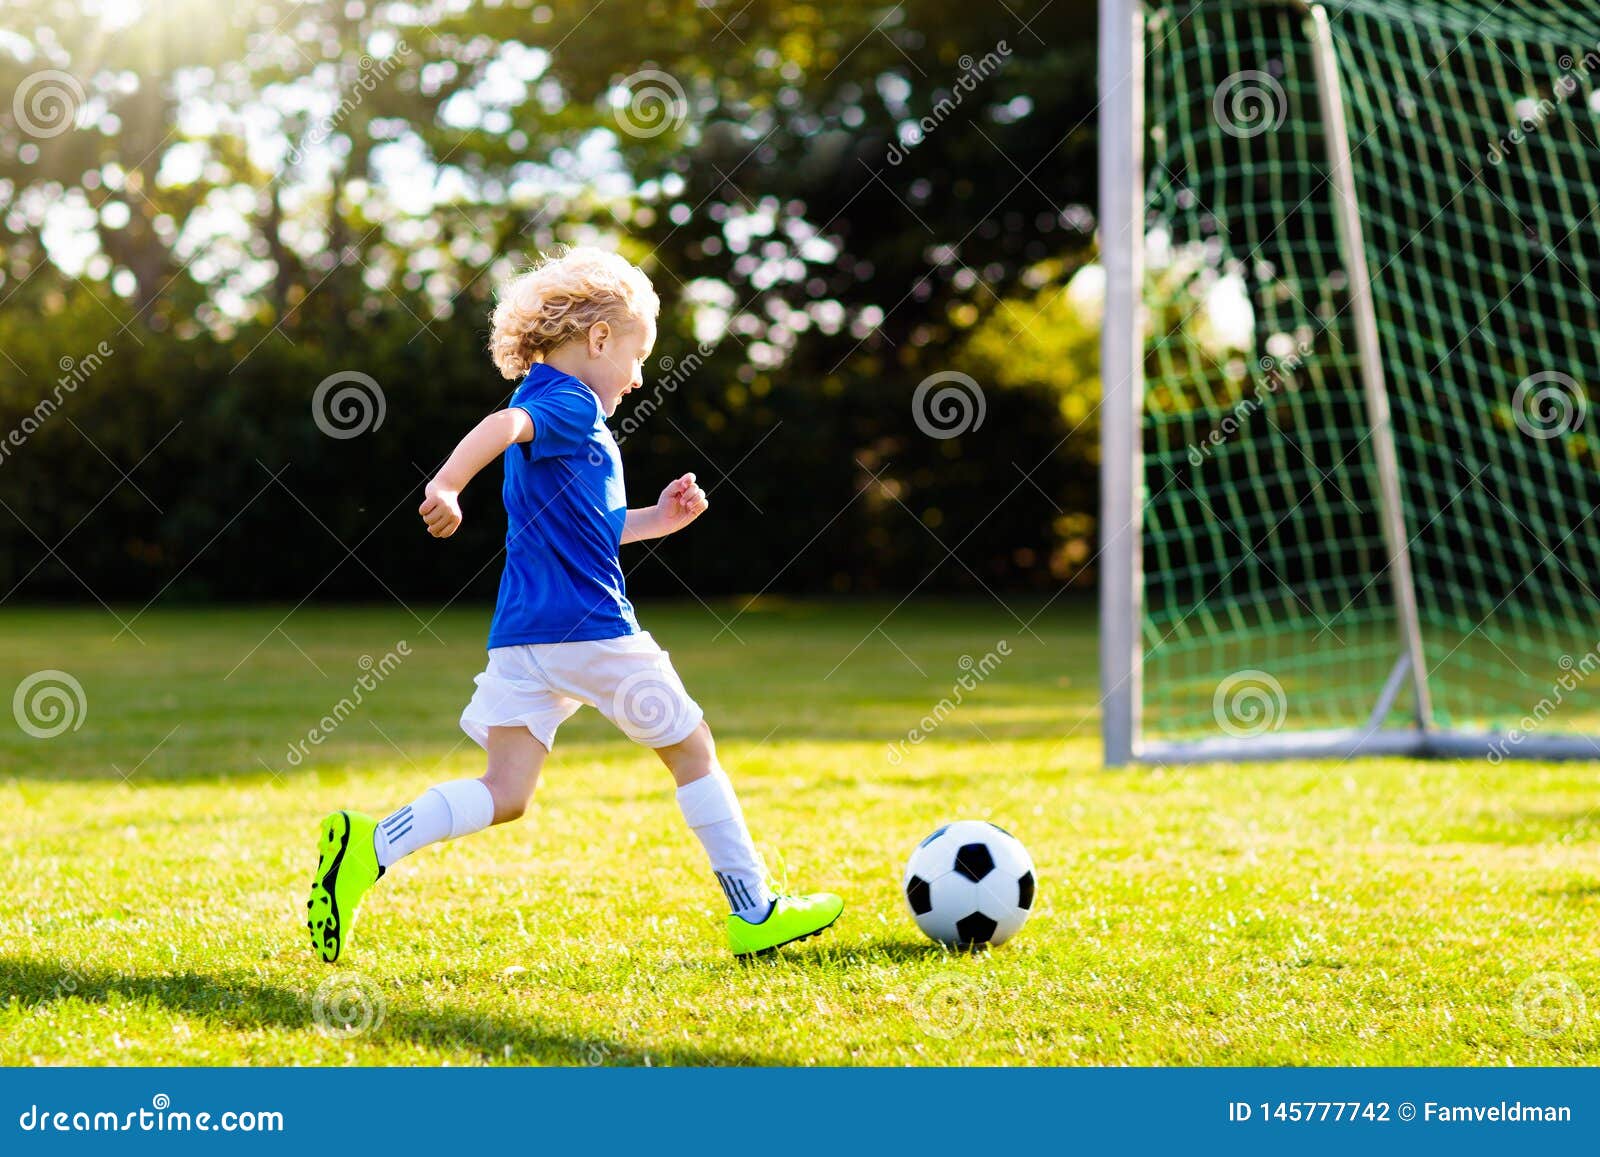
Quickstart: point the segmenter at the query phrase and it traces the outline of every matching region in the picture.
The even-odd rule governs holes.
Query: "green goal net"
[[[1357,0],[1323,7],[1217,0],[1144,6],[1143,333],[1141,597],[1137,604],[1143,741],[1251,741],[1302,734],[1480,736],[1461,750],[1599,756],[1600,666],[1600,417],[1590,409],[1600,362],[1600,2],[1546,5],[1510,0]],[[1386,430],[1373,403],[1376,389],[1393,417]],[[1385,487],[1385,446],[1395,467]]]

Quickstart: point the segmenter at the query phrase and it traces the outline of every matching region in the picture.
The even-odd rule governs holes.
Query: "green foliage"
[[[1031,390],[1046,386],[1056,399],[1063,417],[1075,434],[1098,449],[1096,412],[1100,400],[1098,300],[1092,313],[1074,299],[1069,288],[1051,283],[1035,293],[999,302],[972,334],[963,352],[987,372],[985,378],[1009,389]]]
[[[464,538],[428,554],[411,517],[423,475],[506,390],[481,354],[493,286],[535,251],[563,242],[614,242],[649,269],[667,303],[658,356],[700,363],[625,442],[634,502],[650,501],[664,479],[691,468],[713,484],[714,516],[633,564],[638,591],[837,590],[1045,587],[1083,574],[1067,560],[1092,527],[1092,437],[1078,430],[1077,371],[1052,365],[1056,348],[962,350],[980,320],[1057,308],[1025,274],[1046,262],[1064,279],[1087,257],[1092,183],[1093,53],[1088,0],[1006,6],[652,2],[613,19],[586,2],[398,6],[279,0],[193,12],[179,4],[116,34],[47,0],[8,5],[0,77],[19,85],[46,66],[69,73],[85,92],[71,124],[42,137],[0,107],[0,439],[52,391],[61,357],[82,358],[106,332],[116,353],[65,401],[61,414],[0,464],[0,580],[16,594],[47,597],[304,597],[486,593],[499,534],[491,476],[476,486]],[[910,412],[917,383],[967,360],[989,393],[987,422],[955,440],[927,438]],[[349,442],[323,438],[308,417],[317,384],[341,370],[368,374],[386,393],[384,426]],[[98,252],[74,264],[45,233],[53,206],[91,213]],[[650,74],[671,79],[664,132],[627,131]]]

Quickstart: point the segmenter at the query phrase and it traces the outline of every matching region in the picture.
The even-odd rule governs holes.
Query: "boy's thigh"
[[[697,729],[704,713],[689,695],[666,653],[647,632],[613,639],[535,646],[535,655],[552,691],[593,706],[630,738],[644,746],[659,748],[680,743]]]

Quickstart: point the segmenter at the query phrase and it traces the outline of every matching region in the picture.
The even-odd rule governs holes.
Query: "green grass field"
[[[1600,824],[1595,766],[1374,761],[1107,772],[1099,766],[1093,613],[1057,602],[1028,628],[993,603],[889,604],[769,604],[746,610],[689,605],[641,609],[709,716],[760,843],[782,851],[793,884],[842,892],[849,906],[833,933],[749,966],[729,959],[720,939],[721,898],[676,810],[666,771],[587,711],[567,725],[527,819],[407,859],[369,895],[348,961],[332,970],[312,959],[301,924],[317,819],[333,806],[388,810],[439,779],[478,774],[481,762],[454,723],[480,666],[487,611],[453,609],[430,622],[399,609],[150,611],[124,636],[104,611],[43,609],[0,613],[0,692],[44,667],[69,671],[85,689],[81,727],[46,740],[0,727],[0,1064],[115,1064],[1562,1064],[1600,1061],[1592,1000],[1599,984]],[[981,956],[949,956],[921,939],[898,892],[908,850],[940,821],[992,818],[1030,845],[1041,885],[1032,921],[1012,943]],[[892,763],[889,752],[1001,638],[1012,655],[926,740]],[[412,654],[296,767],[288,752],[401,639]]]

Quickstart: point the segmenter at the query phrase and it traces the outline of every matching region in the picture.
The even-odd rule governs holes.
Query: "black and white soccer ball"
[[[904,893],[918,927],[930,938],[953,948],[970,949],[1003,943],[1021,929],[1028,917],[1035,897],[1035,875],[1030,855],[1020,841],[1000,827],[984,821],[965,820],[943,825],[921,842],[911,855],[904,878]]]

